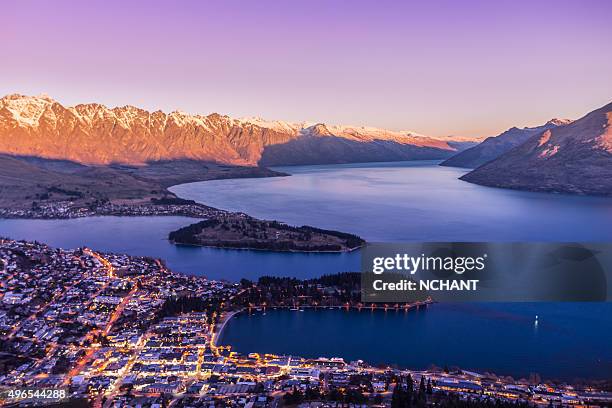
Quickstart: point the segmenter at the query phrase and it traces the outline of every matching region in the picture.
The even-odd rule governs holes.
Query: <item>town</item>
[[[612,394],[591,385],[544,382],[536,376],[520,380],[491,374],[444,368],[420,370],[373,366],[361,361],[347,361],[332,356],[315,358],[257,353],[241,354],[218,342],[223,328],[236,313],[256,313],[267,308],[355,308],[382,307],[393,309],[427,308],[429,304],[379,305],[360,303],[359,274],[340,274],[305,281],[289,278],[261,278],[256,282],[244,281],[233,283],[180,274],[170,270],[158,259],[97,252],[91,248],[67,249],[52,248],[41,243],[0,239],[0,397],[6,406],[38,406],[151,407],[269,407],[292,406],[312,407],[367,406],[393,407],[456,406],[559,406],[573,405],[610,406]]]
[[[173,197],[154,199],[147,202],[136,203],[117,203],[106,200],[92,201],[85,204],[71,201],[33,202],[29,208],[17,207],[0,207],[0,218],[54,219],[65,219],[95,216],[162,216],[166,215],[202,218],[217,217],[228,213],[228,212],[203,205],[190,200],[185,200]]]
[[[123,217],[144,216],[179,216],[193,218],[194,223],[169,233],[169,241],[177,245],[192,245],[225,248],[243,248],[278,251],[317,252],[340,252],[354,250],[364,245],[365,241],[356,235],[306,226],[294,227],[281,222],[260,220],[241,212],[231,212],[218,209],[176,197],[169,196],[160,198],[153,198],[136,203],[114,202],[99,200],[83,203],[71,201],[35,202],[29,208],[15,207],[0,207],[0,218],[27,219],[70,219],[97,216],[119,216]]]

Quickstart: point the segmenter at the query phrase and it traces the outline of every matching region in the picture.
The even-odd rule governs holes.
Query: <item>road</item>
[[[114,268],[110,261],[93,251],[85,248],[83,252],[97,259],[104,267],[107,271],[109,280],[106,281],[94,295],[90,297],[88,301],[85,305],[86,310],[98,295],[102,293],[108,286],[111,280],[116,277]],[[85,354],[81,357],[75,366],[69,371],[64,380],[64,385],[68,385],[72,377],[79,374],[94,354],[97,349],[98,348],[91,345],[86,350]],[[125,306],[136,291],[135,285],[125,298],[123,298],[120,304],[118,305],[105,326],[101,331],[105,336],[109,333],[114,323],[120,316]],[[85,339],[91,341],[96,333],[97,335],[99,331],[92,331],[88,333]]]

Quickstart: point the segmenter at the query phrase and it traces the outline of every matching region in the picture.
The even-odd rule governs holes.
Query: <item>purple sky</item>
[[[23,1],[4,2],[0,16],[0,93],[36,94],[45,92],[66,105],[96,101],[112,106],[129,104],[167,111],[179,109],[192,113],[220,112],[232,116],[259,116],[269,119],[317,121],[405,129],[435,136],[449,135],[480,136],[495,134],[511,126],[538,125],[553,117],[575,118],[612,100],[612,1],[418,1],[349,1],[245,0],[141,2],[109,1]]]

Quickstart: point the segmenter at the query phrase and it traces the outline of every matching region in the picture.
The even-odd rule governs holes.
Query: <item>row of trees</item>
[[[407,378],[396,378],[397,383],[392,394],[391,408],[423,408],[429,405],[441,408],[531,408],[527,402],[515,402],[505,401],[498,399],[474,399],[470,398],[464,399],[460,399],[457,395],[449,394],[439,394],[433,395],[433,390],[432,383],[429,378],[426,382],[424,377],[421,378],[418,389],[415,389],[415,385],[413,380],[409,374]]]
[[[333,236],[344,240],[347,247],[352,248],[356,248],[361,246],[366,243],[362,238],[356,235],[348,233],[332,230],[327,230],[305,225],[300,227],[296,227],[290,226],[286,224],[275,221],[270,221],[269,225],[276,229],[282,230],[286,230],[294,232],[309,233],[314,233]]]
[[[361,404],[367,401],[367,397],[362,392],[355,388],[351,388],[344,390],[332,389],[326,393],[321,393],[318,387],[309,387],[303,392],[295,386],[292,391],[285,394],[283,398],[284,403],[288,405],[296,405],[306,401],[320,401],[322,400],[340,402],[348,404]]]
[[[159,198],[151,198],[151,200],[152,204],[157,205],[196,205],[197,203],[193,200],[184,199],[177,197],[163,196],[165,197]],[[153,194],[156,191],[152,191]]]
[[[470,398],[463,400],[455,396],[446,396],[446,398],[442,399],[436,403],[436,407],[445,408],[533,408],[526,402],[516,402],[504,401],[497,399],[490,399],[482,400],[470,399]],[[548,406],[551,407],[552,404]]]
[[[207,219],[181,228],[175,231],[169,233],[169,240],[178,243],[186,244],[195,245],[199,244],[198,235],[202,232],[204,228],[211,228],[216,226],[220,224],[220,221],[216,219]]]
[[[249,290],[242,296],[243,305],[251,304],[260,305],[265,302],[268,306],[277,305],[292,305],[300,299],[300,303],[316,303],[320,305],[337,305],[341,304],[359,302],[361,298],[360,286],[360,273],[342,273],[335,275],[327,275],[316,279],[302,280],[286,277],[275,277],[265,276],[258,279],[257,284],[245,279],[241,280],[242,287]]]
[[[396,384],[393,391],[391,405],[392,408],[401,408],[422,407],[426,406],[427,400],[427,395],[432,395],[433,391],[431,380],[425,382],[425,378],[421,377],[420,383],[417,390],[414,389],[414,382],[410,374],[406,378],[400,377],[396,379]]]
[[[345,246],[349,248],[355,248],[363,245],[365,241],[358,236],[337,231],[325,230],[307,226],[295,227],[275,221],[263,221],[252,218],[241,219],[228,218],[224,219],[210,219],[201,221],[179,229],[170,233],[169,238],[172,242],[194,245],[206,245],[233,248],[247,248],[286,251],[290,250],[307,251],[340,251],[344,248],[340,243],[332,242],[326,242],[322,239],[317,242],[313,242],[313,235],[325,235],[338,238],[343,241]],[[199,235],[205,230],[211,228],[219,229],[218,239],[205,239]],[[237,231],[242,234],[243,239],[235,240],[223,239],[223,231]],[[285,231],[292,234],[281,240],[269,237],[268,231]],[[175,199],[154,199],[156,204],[167,203],[172,203]]]

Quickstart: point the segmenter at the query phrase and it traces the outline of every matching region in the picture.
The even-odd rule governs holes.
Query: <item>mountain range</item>
[[[457,138],[433,138],[406,131],[392,131],[369,127],[330,125],[319,123],[268,121],[258,118],[235,119],[214,113],[206,116],[192,115],[177,111],[168,114],[160,111],[151,112],[131,106],[111,108],[95,103],[65,107],[47,96],[26,96],[14,94],[0,98],[0,206],[20,205],[43,196],[58,201],[79,197],[98,200],[146,200],[172,195],[166,187],[179,183],[220,178],[276,176],[284,175],[264,167],[275,165],[320,164],[427,159],[446,159],[441,165],[476,168],[460,178],[465,181],[488,186],[540,191],[603,195],[612,195],[612,103],[594,111],[575,121],[554,119],[541,126],[529,128],[512,128],[498,136],[489,138],[478,144],[472,140]]]
[[[58,159],[93,165],[126,164],[134,165],[160,161],[185,159],[243,166],[272,165],[318,164],[425,159],[444,159],[476,143],[463,140],[442,140],[407,132],[398,132],[375,128],[350,126],[333,126],[320,123],[295,123],[276,121],[271,122],[257,118],[235,119],[215,113],[206,116],[192,115],[177,111],[168,114],[161,111],[150,112],[133,106],[111,108],[95,103],[66,107],[47,96],[28,96],[13,94],[0,98],[0,153],[16,156],[32,156],[50,159]]]
[[[464,175],[461,179],[470,182],[488,186],[547,192],[558,192],[591,195],[612,195],[612,102],[589,113],[576,121],[560,126],[555,126],[530,136],[522,143],[507,152]]]
[[[476,168],[498,157],[523,143],[531,137],[546,130],[571,123],[571,120],[565,119],[552,119],[543,125],[535,127],[527,127],[521,128],[513,127],[502,133],[496,136],[487,138],[479,144],[463,151],[443,161],[440,165],[457,167]]]

